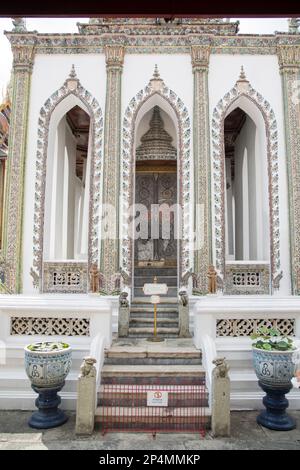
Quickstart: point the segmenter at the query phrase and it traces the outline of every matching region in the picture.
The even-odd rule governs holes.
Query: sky
[[[88,18],[28,18],[26,21],[27,30],[31,31],[36,30],[41,33],[75,33],[79,31],[76,25],[77,22],[88,22]],[[271,34],[277,31],[287,31],[288,27],[287,18],[235,18],[240,21],[239,34]],[[9,42],[2,32],[12,30],[12,21],[8,18],[0,18],[0,103],[5,93],[6,87],[9,81],[12,60],[12,56]]]

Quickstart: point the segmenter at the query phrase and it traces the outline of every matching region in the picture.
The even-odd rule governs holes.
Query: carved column
[[[285,127],[286,153],[289,188],[289,209],[290,231],[290,254],[291,276],[292,292],[296,295],[300,295],[300,161],[299,157],[300,153],[300,53],[300,46],[279,46],[277,50],[282,81],[284,107]]]
[[[104,163],[103,198],[102,203],[105,205],[111,205],[115,212],[114,220],[110,220],[110,230],[113,237],[105,237],[103,223],[102,236],[101,259],[100,269],[103,276],[103,283],[102,290],[108,294],[113,292],[116,288],[116,280],[118,276],[119,268],[119,214],[120,150],[121,104],[121,80],[124,56],[124,46],[105,46],[107,78],[106,93],[105,118],[104,139]]]
[[[209,122],[208,95],[208,71],[210,51],[210,46],[200,46],[196,45],[191,47],[191,54],[194,79],[193,123],[194,177],[194,188],[195,221],[194,226],[196,237],[196,245],[194,253],[194,293],[203,294],[207,294],[208,288],[207,274],[210,261],[210,255],[211,251],[210,244],[210,167]]]
[[[6,266],[5,279],[5,284],[11,293],[17,293],[21,291],[22,241],[23,206],[24,184],[24,173],[26,153],[26,140],[27,136],[30,83],[35,51],[34,44],[34,37],[26,34],[26,43],[18,43],[18,35],[10,32],[8,35],[12,45],[13,59],[13,81],[12,112],[10,124],[10,132],[8,157],[8,182],[6,196],[6,212],[5,216],[6,220],[5,233],[5,262]]]

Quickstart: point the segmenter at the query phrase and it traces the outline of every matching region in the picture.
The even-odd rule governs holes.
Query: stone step
[[[125,407],[140,407],[147,406],[147,392],[158,388],[153,385],[126,385],[122,386],[118,385],[108,385],[101,386],[97,394],[99,406],[108,406],[112,407],[116,406]],[[168,392],[168,407],[204,407],[208,406],[208,392],[205,385],[188,386],[165,386],[158,389]]]
[[[157,283],[164,283],[168,285],[169,286],[177,286],[177,276],[157,276]],[[135,277],[134,282],[134,286],[139,287],[143,287],[145,283],[152,283],[153,281],[152,277],[146,276],[138,276],[140,277]]]
[[[152,318],[147,317],[131,318],[130,316],[129,328],[131,328],[152,327],[154,324],[154,319]],[[157,318],[157,327],[175,328],[179,328],[178,322],[178,318],[176,319],[164,318]]]
[[[169,407],[155,407],[155,413],[149,413],[149,407],[145,406],[134,407],[134,415],[133,412],[133,408],[129,406],[114,406],[108,407],[98,406],[95,413],[96,417],[114,417],[117,419],[121,417],[127,418],[131,418],[134,416],[137,420],[141,418],[150,418],[154,416],[183,418],[183,422],[186,420],[198,417],[210,416],[210,411],[208,407],[203,407],[197,406],[193,407],[185,406],[181,406],[174,408],[170,409]]]
[[[152,305],[150,297],[149,296],[147,297],[134,297],[132,300],[131,305],[133,306],[137,305],[146,306]],[[159,305],[163,305],[168,306],[179,303],[178,302],[178,300],[177,296],[173,296],[175,297],[171,297],[167,298],[161,297],[161,301]]]
[[[122,396],[133,394],[143,394],[149,391],[153,390],[157,390],[158,387],[155,385],[146,385],[135,384],[123,387],[119,387],[114,384],[107,384],[105,385],[101,384],[97,393],[99,397],[104,393],[114,394]],[[169,392],[170,395],[176,395],[180,396],[184,394],[191,394],[208,395],[208,391],[205,385],[193,385],[195,386],[187,385],[178,385],[175,387],[172,385],[164,385],[163,387],[159,387],[159,389]]]
[[[129,327],[128,331],[129,335],[129,337],[140,337],[140,338],[153,336],[153,327]],[[179,333],[179,328],[159,327],[157,329],[157,336],[166,337],[177,337]]]
[[[148,375],[136,377],[136,376],[102,376],[101,381],[102,384],[110,384],[119,385],[117,384],[136,385],[137,383],[140,385],[152,385],[159,386],[172,385],[176,386],[181,385],[205,385],[205,374],[201,375],[199,374],[194,376],[193,375],[179,376],[161,376],[157,377],[157,375],[149,376]],[[155,366],[146,366],[147,369]],[[145,366],[140,366],[143,367],[145,370]],[[178,365],[175,367],[179,367]]]
[[[177,268],[175,267],[159,267],[161,268],[148,266],[149,267],[135,267],[134,270],[134,278],[142,276],[146,276],[150,278],[152,283],[154,278],[154,277],[171,276],[177,276]]]
[[[117,358],[109,357],[105,359],[105,364],[114,365],[127,365],[125,364],[134,365],[142,365],[146,366],[151,365],[163,365],[167,366],[171,364],[174,365],[201,365],[202,363],[201,358],[192,358],[188,359],[179,357],[170,359],[171,358],[155,357],[146,357],[142,358],[142,357],[138,358],[134,357],[135,358],[124,356],[126,357],[121,357]]]
[[[120,378],[127,379],[147,379],[153,377],[158,381],[161,379],[169,379],[174,378],[178,380],[178,385],[182,385],[181,381],[186,378],[205,379],[205,372],[202,365],[168,365],[167,367],[163,365],[150,365],[146,367],[142,365],[108,365],[104,364],[102,371],[102,379],[111,378],[115,379]]]
[[[149,343],[149,349],[138,347],[113,347],[105,352],[105,364],[130,364],[159,365],[202,365],[202,356],[201,351],[191,348],[181,349],[162,348],[158,349],[153,342],[153,350],[150,341]]]
[[[130,313],[146,313],[144,312],[154,313],[154,307],[151,303],[151,306],[147,305],[149,306],[140,307],[142,306],[131,306],[130,309]],[[178,313],[178,309],[177,306],[161,306],[159,303],[157,306],[157,313],[168,313],[166,312],[174,313]]]
[[[153,310],[150,312],[140,311],[140,308],[138,312],[131,312],[130,315],[130,320],[133,319],[147,318],[152,319],[152,323],[153,322],[154,314]],[[174,321],[178,320],[178,314],[177,310],[172,312],[157,312],[157,319],[166,318]]]
[[[211,416],[208,408],[199,408],[199,410],[204,410],[193,416],[193,409],[185,408],[185,414],[176,410],[172,416],[170,412],[167,414],[169,407],[163,414],[156,416],[154,421],[153,413],[149,412],[149,406],[144,413],[142,408],[136,408],[133,413],[131,408],[127,416],[124,408],[118,409],[123,414],[121,420],[117,410],[114,415],[105,415],[107,408],[97,407],[95,417],[95,428],[103,432],[110,430],[116,432],[120,431],[147,432],[180,432],[184,431],[189,432],[200,432],[210,429],[211,423]]]
[[[113,346],[109,349],[105,351],[105,358],[118,358],[122,357],[135,358],[166,358],[172,360],[175,358],[190,359],[201,358],[201,351],[194,348],[173,348],[162,346],[157,349],[157,345],[151,345],[150,342],[147,346],[147,350],[145,347],[137,347],[128,345],[120,346]]]
[[[159,297],[164,298],[177,296],[178,290],[178,288],[176,287],[169,287],[168,292],[166,295],[162,295]],[[134,287],[134,296],[141,297],[145,296],[142,287]]]

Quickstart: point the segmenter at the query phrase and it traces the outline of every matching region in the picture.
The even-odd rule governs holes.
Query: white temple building
[[[82,356],[95,355],[100,376],[104,358],[118,332],[129,339],[148,337],[153,323],[139,323],[138,312],[152,319],[152,306],[144,294],[142,285],[157,280],[168,285],[168,293],[161,296],[161,313],[176,312],[177,318],[158,324],[158,334],[166,338],[191,337],[195,347],[201,350],[209,390],[212,359],[217,355],[226,357],[230,365],[232,409],[261,407],[262,394],[252,368],[250,335],[263,325],[276,327],[283,333],[300,338],[300,34],[297,23],[291,20],[289,32],[270,35],[240,35],[235,21],[213,19],[98,18],[79,25],[77,34],[44,34],[27,30],[22,20],[15,20],[13,30],[5,33],[13,51],[12,104],[7,162],[0,189],[5,202],[1,204],[0,299],[0,409],[32,409],[35,398],[23,368],[23,346],[35,340],[63,338],[73,346],[73,368],[61,396],[65,407],[75,409],[76,383]],[[298,389],[289,395],[290,407],[300,408]]]

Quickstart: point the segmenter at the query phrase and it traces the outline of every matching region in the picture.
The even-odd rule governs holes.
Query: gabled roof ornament
[[[72,64],[72,66],[69,76],[69,78],[73,78],[71,79],[77,78],[77,74],[76,73],[74,64]]]
[[[157,64],[155,64],[154,72],[153,74],[153,78],[158,79],[160,79],[160,76]]]
[[[238,89],[238,90],[242,92],[247,90],[248,89],[250,84],[249,81],[246,76],[243,65],[242,64],[239,77],[236,84]]]
[[[72,91],[76,90],[78,86],[79,82],[79,80],[76,73],[74,64],[72,64],[72,67],[68,77],[66,81],[66,84],[69,90]]]
[[[239,81],[249,81],[246,78],[246,76],[243,65],[242,64],[240,73],[239,77]]]

